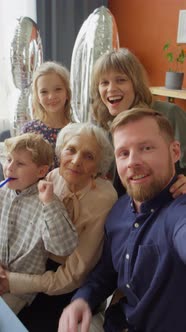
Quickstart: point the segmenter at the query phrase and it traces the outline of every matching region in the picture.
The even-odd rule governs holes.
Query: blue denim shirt
[[[151,332],[186,332],[186,326],[186,216],[186,195],[183,195],[174,200],[169,192],[169,189],[175,178],[171,182],[158,196],[151,200],[146,202],[141,205],[140,213],[136,212],[132,202],[128,195],[125,195],[118,200],[107,217],[105,228],[105,242],[102,256],[99,262],[88,278],[84,286],[76,294],[73,299],[80,297],[85,299],[89,304],[92,310],[118,287],[127,297],[120,300],[120,313],[118,310],[118,320],[111,318],[110,329],[104,329],[112,332],[121,331],[123,327],[131,326],[130,331]],[[122,314],[123,322],[121,322],[121,310]],[[117,318],[117,310],[114,314]]]

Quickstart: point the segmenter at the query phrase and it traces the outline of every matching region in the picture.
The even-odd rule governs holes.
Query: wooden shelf
[[[164,87],[150,87],[150,90],[153,95],[165,96],[166,97],[174,99],[175,98],[182,99],[186,100],[186,89],[179,90],[169,89],[168,89]]]

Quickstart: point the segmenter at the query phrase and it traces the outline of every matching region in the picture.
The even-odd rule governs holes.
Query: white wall
[[[15,86],[13,82],[11,70],[10,57],[11,43],[13,39],[15,33],[15,29],[18,23],[18,18],[26,16],[32,18],[36,23],[36,4],[35,0],[18,0],[14,1],[10,0],[0,0],[0,120],[3,118],[11,119],[11,114],[16,106],[16,103],[21,92]]]

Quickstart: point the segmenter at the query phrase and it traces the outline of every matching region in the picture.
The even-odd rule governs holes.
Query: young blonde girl
[[[69,71],[65,67],[60,64],[53,61],[44,62],[36,71],[33,78],[33,115],[34,119],[24,125],[22,129],[22,133],[31,132],[42,134],[44,138],[48,140],[55,150],[55,148],[57,135],[62,128],[68,124],[71,120],[70,104],[71,102],[71,93],[69,75]],[[55,155],[54,163],[54,167],[58,167],[58,161]]]

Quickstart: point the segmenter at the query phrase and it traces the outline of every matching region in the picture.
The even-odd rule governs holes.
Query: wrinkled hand
[[[8,271],[6,271],[1,265],[0,267],[0,295],[4,295],[2,294],[9,292],[9,284],[8,275]]]
[[[78,332],[78,323],[81,322],[81,327],[80,331],[83,332],[88,332],[89,330],[91,320],[92,316],[90,309],[87,303],[82,299],[78,299],[74,301],[64,309],[60,318],[58,329],[58,332]]]
[[[172,194],[173,198],[175,198],[183,194],[186,194],[186,178],[183,174],[179,174],[178,176],[178,180],[171,186],[170,191]]]
[[[49,182],[45,180],[40,180],[38,184],[39,196],[39,198],[43,204],[47,204],[51,202],[54,199],[53,186],[52,182]]]

